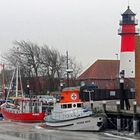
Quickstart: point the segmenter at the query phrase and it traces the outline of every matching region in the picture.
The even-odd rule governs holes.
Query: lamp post
[[[118,61],[118,53],[115,54],[117,59]]]
[[[126,110],[130,110],[130,104],[125,90],[124,89],[124,76],[125,72],[123,69],[120,73],[120,108],[123,109],[124,109],[124,102],[126,106]]]
[[[120,73],[120,108],[123,109],[124,109],[124,97],[125,99],[124,94],[124,71],[123,69]]]
[[[126,110],[129,110],[130,108],[130,104],[128,98],[126,94],[126,91],[124,89],[124,76],[125,72],[123,69],[120,73],[120,108],[123,109],[124,109],[124,102],[126,106]]]

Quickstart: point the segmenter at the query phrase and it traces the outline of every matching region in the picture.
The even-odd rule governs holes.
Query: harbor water
[[[82,132],[66,131],[50,130],[52,129],[43,128],[39,125],[41,124],[33,123],[24,123],[16,122],[4,121],[0,121],[0,140],[136,140],[140,139],[140,137],[134,135],[133,133],[129,133],[125,135],[119,134],[114,134],[110,131],[96,132]]]

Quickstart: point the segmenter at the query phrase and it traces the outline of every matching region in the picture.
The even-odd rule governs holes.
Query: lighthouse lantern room
[[[120,57],[120,73],[123,70],[125,74],[125,78],[134,78],[135,76],[135,35],[139,34],[139,30],[135,27],[138,23],[138,22],[135,18],[136,14],[132,12],[129,6],[128,6],[127,10],[122,14],[122,20],[120,22],[120,26],[121,26],[118,30],[118,34],[121,35],[121,48],[120,52],[121,50]]]

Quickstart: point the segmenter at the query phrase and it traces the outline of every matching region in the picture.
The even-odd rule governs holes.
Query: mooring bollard
[[[120,133],[121,129],[121,120],[120,116],[117,116],[117,129]]]
[[[138,126],[137,113],[137,104],[135,100],[133,103],[133,131],[135,135],[138,131]]]
[[[118,101],[116,102],[117,106],[117,111],[119,115],[120,113],[120,101]]]
[[[135,100],[133,103],[133,113],[136,114],[137,112],[137,104]]]
[[[117,111],[118,115],[117,116],[117,130],[120,131],[121,131],[121,123],[120,110],[120,101],[118,101],[116,102],[117,106]]]
[[[133,120],[133,131],[135,135],[138,131],[138,126],[137,128],[138,122],[138,121],[134,119]]]
[[[103,103],[103,111],[105,114],[106,110],[106,101],[101,102]]]

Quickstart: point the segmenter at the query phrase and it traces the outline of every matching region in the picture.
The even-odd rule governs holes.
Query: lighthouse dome
[[[132,12],[132,11],[129,6],[128,6],[127,10],[122,14],[122,23],[120,24],[133,24],[137,25],[137,21],[135,20],[135,16],[136,14]]]
[[[132,11],[128,5],[128,9],[122,14],[122,16],[125,15],[137,15],[133,12]]]

